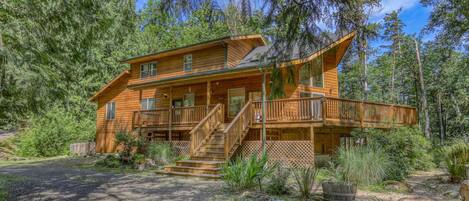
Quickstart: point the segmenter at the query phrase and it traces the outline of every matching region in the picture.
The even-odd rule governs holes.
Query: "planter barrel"
[[[322,184],[323,192],[323,196],[325,200],[332,201],[351,201],[355,200],[355,197],[357,189],[356,185],[346,183],[342,182],[323,182]]]

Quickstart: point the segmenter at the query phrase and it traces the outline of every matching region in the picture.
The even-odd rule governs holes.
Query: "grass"
[[[0,174],[0,201],[3,201],[7,199],[8,195],[8,187],[12,185],[13,183],[21,181],[25,179],[25,177],[13,175],[8,175]]]
[[[0,167],[12,166],[21,165],[36,165],[40,164],[44,162],[49,162],[54,160],[63,159],[69,158],[69,156],[55,156],[57,157],[41,158],[27,158],[23,160],[0,160]]]

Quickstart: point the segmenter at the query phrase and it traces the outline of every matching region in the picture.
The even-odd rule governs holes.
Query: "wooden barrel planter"
[[[323,196],[325,200],[330,201],[351,201],[355,200],[355,197],[357,189],[356,185],[346,183],[342,182],[323,182],[322,184],[323,192]]]

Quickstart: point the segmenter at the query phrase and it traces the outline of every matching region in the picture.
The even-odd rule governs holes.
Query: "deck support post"
[[[313,168],[315,166],[314,162],[315,158],[315,154],[314,150],[315,152],[314,148],[315,150],[314,141],[314,127],[312,123],[310,126],[310,140],[312,145],[313,161],[313,165],[312,163]]]
[[[263,72],[262,83],[262,128],[261,133],[262,147],[262,151],[263,155],[266,154],[266,109],[265,105],[266,99],[266,70],[265,68]]]
[[[207,101],[206,99],[207,115],[209,112],[210,105],[211,99],[211,81],[207,81],[207,90],[206,97]]]
[[[173,109],[172,100],[173,96],[172,98],[172,86],[170,86],[169,91],[169,103],[168,124],[168,128],[169,140],[171,143],[172,139],[172,113]]]

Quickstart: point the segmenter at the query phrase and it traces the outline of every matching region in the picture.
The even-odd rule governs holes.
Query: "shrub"
[[[422,132],[417,127],[400,127],[392,129],[388,132],[376,129],[369,129],[362,133],[355,131],[354,135],[356,136],[365,135],[368,139],[369,145],[382,149],[389,157],[392,164],[390,169],[388,170],[387,179],[394,180],[401,180],[407,177],[412,170],[425,170],[434,166],[431,151],[431,146],[430,141],[426,140]]]
[[[152,143],[146,148],[146,152],[145,155],[149,158],[155,161],[155,163],[163,165],[171,163],[175,160],[175,154],[170,144],[166,143]]]
[[[310,167],[308,168],[300,168],[293,172],[294,177],[297,184],[300,195],[303,198],[310,198],[311,194],[313,190],[314,183],[315,183],[318,172],[315,168]]]
[[[462,143],[458,143],[451,146],[445,147],[442,150],[445,162],[449,173],[450,173],[452,181],[457,182],[465,178],[466,176],[465,164],[469,164],[469,144]]]
[[[383,150],[372,147],[366,146],[361,146],[357,147],[353,147],[349,149],[340,148],[338,152],[337,159],[337,172],[340,180],[347,182],[354,183],[358,185],[368,185],[377,183],[383,181],[390,166],[390,163],[388,157]]]
[[[262,179],[271,174],[274,166],[268,166],[267,161],[267,156],[263,155],[260,159],[255,155],[253,155],[246,159],[244,159],[239,157],[232,161],[226,164],[222,167],[222,171],[223,179],[228,186],[229,187],[235,190],[239,190],[246,189],[254,187],[257,181],[261,190],[262,190]]]
[[[275,167],[271,176],[269,184],[267,187],[267,192],[271,194],[280,195],[289,193],[289,187],[288,189],[287,184],[290,174],[290,170],[285,168],[282,168],[280,165],[276,165],[276,169]]]
[[[56,107],[53,108],[43,115],[39,116],[33,116],[29,127],[22,133],[18,136],[17,147],[17,154],[21,156],[32,157],[48,157],[68,154],[69,150],[69,145],[72,143],[82,141],[90,141],[94,139],[94,121],[87,119],[78,119],[61,108]]]
[[[121,166],[121,162],[119,158],[115,155],[107,155],[104,159],[97,162],[96,161],[96,166],[111,168],[117,168]]]
[[[125,129],[119,128],[121,129],[117,129],[116,137],[115,141],[117,146],[121,146],[120,154],[119,155],[121,158],[122,162],[126,162],[131,163],[133,159],[134,154],[133,151],[135,148],[137,154],[144,154],[145,150],[144,149],[146,145],[146,142],[144,138],[135,135],[126,129]]]

